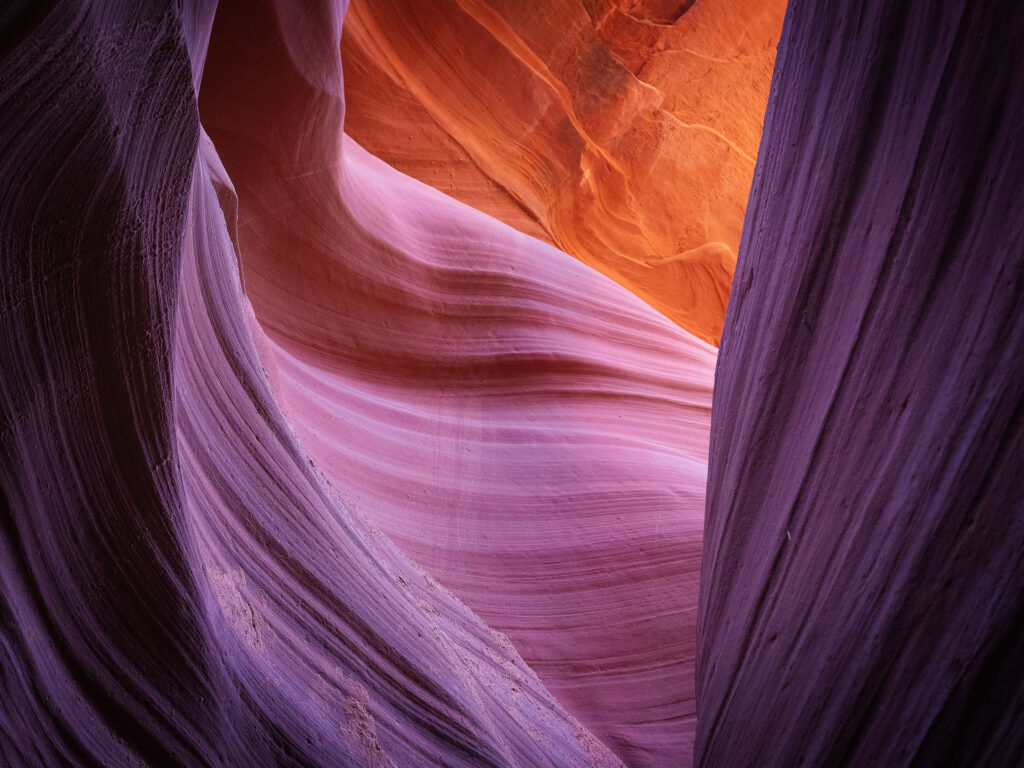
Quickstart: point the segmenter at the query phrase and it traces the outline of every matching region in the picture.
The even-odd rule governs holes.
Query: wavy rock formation
[[[0,26],[0,174],[7,181],[0,195],[0,336],[0,724],[0,755],[5,765],[546,765],[615,766],[620,762],[557,703],[508,643],[411,562],[357,512],[332,495],[280,413],[258,359],[231,231],[247,205],[235,203],[229,178],[200,126],[194,93],[203,68],[211,8],[157,11],[140,5],[25,2],[6,6]],[[246,4],[241,33],[274,33],[251,38],[280,69],[251,73],[250,92],[298,87],[293,104],[313,111],[276,115],[301,127],[340,117],[339,11],[283,2],[276,8]],[[331,133],[314,130],[292,148],[298,157],[330,151]],[[345,160],[306,169],[310,182],[333,177]],[[294,187],[282,184],[280,205],[293,216],[302,215],[286,198]]]
[[[301,48],[246,3],[225,3],[218,12],[201,91],[201,113],[238,193],[238,236],[247,293],[263,333],[261,357],[275,392],[307,455],[348,505],[374,521],[404,550],[511,642],[561,703],[632,766],[679,766],[692,753],[695,614],[714,349],[679,328],[630,293],[568,256],[395,171],[343,136],[340,77],[322,75],[322,52]]]
[[[345,129],[359,144],[389,164],[532,235],[542,237],[609,276],[697,336],[716,344],[720,335],[785,2],[780,0],[718,0],[712,3],[672,0],[553,0],[541,4],[507,0],[355,0],[342,38],[349,106]]]
[[[843,6],[793,0],[783,35],[716,378],[699,632],[697,765],[704,766],[1019,766],[1024,747],[1024,486],[1019,475],[1024,456],[1024,160],[1024,64],[1013,52],[1024,37],[1024,12],[1013,2],[894,3],[877,0]]]

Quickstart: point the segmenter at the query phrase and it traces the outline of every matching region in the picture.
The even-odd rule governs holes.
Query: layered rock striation
[[[695,610],[714,349],[661,316],[639,299],[569,256],[397,172],[344,136],[340,77],[323,77],[319,53],[302,51],[288,35],[241,3],[223,3],[217,14],[200,100],[201,114],[238,193],[238,239],[246,289],[260,327],[261,358],[278,400],[306,453],[346,505],[375,522],[397,545],[509,639],[556,697],[591,731],[632,765],[675,765],[692,750]]]
[[[334,494],[310,462],[278,407],[259,360],[232,233],[238,215],[230,180],[200,124],[196,99],[213,11],[186,4],[178,11],[115,4],[21,3],[4,9],[0,102],[0,163],[2,167],[0,309],[0,607],[0,754],[6,765],[564,765],[615,766],[619,760],[561,707],[511,646]],[[338,8],[250,6],[253,20],[277,30],[279,46],[301,38],[300,70],[326,92],[340,83]]]
[[[361,145],[391,165],[526,232],[549,241],[607,275],[702,339],[718,344],[785,3],[780,0],[719,0],[713,3],[554,0],[540,4],[506,0],[354,0],[342,39],[349,106],[345,129]]]
[[[714,350],[580,262],[396,172],[345,137],[339,38],[345,4],[229,3],[177,7],[14,3],[0,17],[0,219],[0,607],[0,756],[5,764],[599,766],[680,764],[692,747],[695,604]]]
[[[1024,490],[1019,471],[1024,455],[1024,200],[1021,119],[1024,114],[1024,68],[1009,52],[1024,36],[1024,15],[1014,3],[863,3],[842,7],[792,0],[783,33],[716,376],[699,625],[697,765],[733,768],[768,765],[1017,766],[1024,751]]]

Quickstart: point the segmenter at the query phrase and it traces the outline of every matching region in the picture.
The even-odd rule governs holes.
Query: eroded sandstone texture
[[[422,128],[388,158],[438,186],[437,167],[473,205],[577,252],[578,260],[393,169],[345,135],[341,35],[344,1],[231,0],[222,4],[22,1],[0,11],[0,765],[47,765],[688,766],[694,737],[695,621],[715,323],[723,305],[731,249],[757,134],[734,132],[769,64],[775,3],[648,0],[531,4],[480,0],[360,3],[347,47],[366,138]],[[701,599],[696,755],[700,766],[1017,766],[1024,751],[1024,310],[1024,150],[1019,133],[1024,112],[1023,13],[1009,3],[795,2],[786,27],[718,371]],[[660,187],[663,176],[692,173],[710,186]],[[685,284],[696,298],[672,306],[658,297]],[[631,273],[629,238],[651,245]],[[423,148],[447,141],[435,167]]]
[[[223,2],[218,10],[200,95],[201,114],[238,194],[238,238],[246,289],[260,327],[255,332],[271,385],[304,450],[348,507],[377,522],[395,543],[511,642],[549,689],[586,727],[633,766],[678,766],[691,752],[694,726],[693,659],[711,384],[715,351],[600,274],[545,243],[532,239],[390,168],[342,135],[341,72],[323,74],[323,53],[298,44],[244,2]]]
[[[716,377],[699,633],[697,763],[702,766],[1020,766],[1024,748],[1024,331],[1024,142],[1024,67],[1015,52],[1024,38],[1024,14],[1015,3],[827,3],[793,0],[783,34]]]
[[[760,132],[784,0],[717,0],[697,3],[674,0],[425,0],[354,0],[342,39],[349,105],[346,129],[361,145],[390,164],[530,234],[544,238],[619,282],[682,326],[713,344],[719,339]]]
[[[0,249],[0,373],[0,762],[6,765],[343,765],[347,766],[492,765],[620,765],[619,761],[557,703],[510,645],[328,491],[278,409],[257,356],[231,235],[235,209],[229,178],[200,126],[195,100],[213,9],[157,10],[133,3],[41,4],[33,1],[4,7],[0,51]],[[299,123],[329,115],[341,86],[338,47],[342,14],[325,5],[283,3],[277,8],[252,4],[252,20],[279,30],[278,47],[302,39],[289,67],[249,84],[257,90],[280,82],[323,95],[324,113],[291,115]]]
[[[455,766],[673,766],[689,763],[694,729],[695,612],[714,349],[581,262],[397,172],[344,136],[340,36],[345,3],[239,2],[165,9],[116,3],[11,3],[0,18],[0,248],[0,356],[0,512],[0,763],[18,766],[94,764]]]

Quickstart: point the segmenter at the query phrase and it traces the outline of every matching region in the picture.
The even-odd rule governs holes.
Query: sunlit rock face
[[[538,4],[513,0],[353,0],[341,46],[346,70],[347,132],[366,149],[397,168],[529,234],[543,238],[604,273],[701,339],[716,344],[720,335],[784,7],[782,0],[720,0],[696,3],[664,0],[555,0]]]
[[[345,506],[373,521],[403,550],[511,642],[555,697],[593,733],[632,766],[675,766],[689,761],[694,727],[693,669],[697,589],[714,348],[684,331],[628,291],[567,255],[399,173],[342,135],[341,73],[324,74],[321,53],[293,41],[243,3],[224,3],[218,10],[200,96],[200,112],[238,194],[238,249],[268,379],[306,454]]]
[[[1011,52],[1024,36],[1024,12],[1014,3],[859,3],[842,6],[793,0],[783,34],[717,372],[711,447],[699,638],[697,763],[701,766],[1019,766],[1024,750],[1024,488],[1020,470],[1024,452],[1024,200],[1021,119],[1024,114],[1024,66]]]

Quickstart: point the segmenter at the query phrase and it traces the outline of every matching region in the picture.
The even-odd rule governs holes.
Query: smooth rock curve
[[[334,765],[615,766],[621,763],[556,702],[509,644],[397,550],[376,528],[332,496],[278,410],[258,359],[225,211],[235,211],[228,176],[201,129],[195,100],[213,8],[26,2],[6,6],[0,27],[0,167],[7,184],[0,194],[0,337],[0,685],[0,756],[6,765]],[[276,21],[337,52],[342,8],[289,5]]]
[[[374,521],[402,548],[510,640],[568,710],[632,766],[674,766],[689,760],[693,730],[692,664],[713,348],[688,334],[628,292],[572,258],[398,173],[342,135],[344,109],[339,78],[322,76],[321,52],[307,50],[246,3],[224,3],[217,16],[201,92],[201,113],[238,193],[238,236],[247,293],[264,336],[260,354],[278,399],[311,459],[345,501]]]

